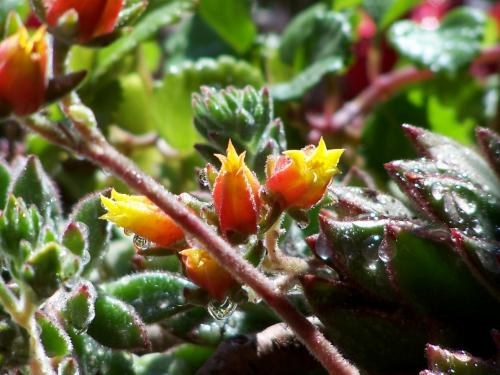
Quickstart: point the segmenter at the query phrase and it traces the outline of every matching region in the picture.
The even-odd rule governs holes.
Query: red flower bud
[[[216,211],[219,217],[220,224],[220,228],[226,237],[230,237],[234,234],[240,234],[247,235],[255,233],[257,230],[258,216],[261,203],[259,197],[259,193],[260,185],[256,177],[244,163],[245,152],[238,155],[230,140],[227,150],[227,156],[217,155],[222,164],[220,171],[215,181],[213,192],[213,198]]]
[[[27,115],[33,113],[43,104],[44,100],[47,83],[47,45],[45,28],[41,27],[31,38],[26,28],[20,28],[17,32],[0,43],[0,107],[5,107],[18,115]]]
[[[216,262],[206,250],[195,248],[180,251],[181,259],[187,277],[200,287],[207,290],[212,296],[219,300],[223,300],[231,288],[235,285],[235,281],[227,271]]]
[[[123,0],[43,0],[46,7],[46,22],[52,27],[57,26],[59,19],[70,10],[74,10],[78,16],[78,30],[77,39],[81,42],[87,42],[91,39],[109,34],[115,30],[119,14],[123,7]]]
[[[338,172],[337,165],[343,150],[339,149],[327,150],[326,146],[322,138],[321,138],[317,147],[309,146],[301,150],[289,150],[284,152],[285,155],[269,158],[266,166],[267,178],[266,185],[267,189],[278,196],[281,200],[283,209],[294,207],[304,209],[310,208],[321,200],[331,180],[332,176]]]

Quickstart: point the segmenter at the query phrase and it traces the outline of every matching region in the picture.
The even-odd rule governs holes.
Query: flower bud
[[[214,184],[213,193],[214,204],[220,223],[220,229],[227,238],[232,238],[236,235],[241,235],[246,236],[257,231],[258,216],[261,203],[260,204],[259,193],[260,185],[256,177],[244,163],[245,153],[238,155],[230,140],[227,150],[227,156],[217,154],[216,157],[221,161],[222,165]]]
[[[65,35],[73,37],[83,44],[95,38],[101,37],[110,34],[115,30],[117,23],[119,14],[124,5],[123,0],[43,0],[46,10],[46,21],[51,28],[60,29],[66,34],[70,33],[71,35]]]
[[[126,230],[131,231],[139,236],[144,238],[161,247],[171,247],[180,241],[184,239],[184,234],[181,228],[166,214],[146,197],[142,196],[121,194],[113,190],[111,194],[111,199],[101,195],[101,201],[103,205],[108,212],[100,217],[112,222]]]
[[[0,108],[0,112],[8,112],[12,111],[16,114],[21,116],[28,115],[34,112],[43,104],[47,85],[47,45],[45,28],[42,27],[37,30],[33,36],[30,36],[26,28],[22,27],[15,33],[4,40],[0,44]]]
[[[196,284],[210,293],[214,297],[219,300],[223,300],[231,288],[235,285],[235,281],[230,274],[214,260],[207,250],[196,248],[190,248],[180,252],[181,258],[186,276]]]
[[[266,188],[277,196],[281,203],[281,209],[287,209],[292,207],[297,208],[306,209],[311,207],[321,200],[334,174],[338,173],[337,164],[344,150],[340,149],[327,150],[324,140],[321,138],[317,147],[312,146],[308,146],[300,150],[289,150],[284,152],[284,155],[268,158],[266,166],[267,181],[266,182]]]

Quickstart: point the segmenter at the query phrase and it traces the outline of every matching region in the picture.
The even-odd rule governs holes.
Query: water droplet
[[[138,235],[134,235],[133,241],[134,245],[137,249],[141,251],[145,251],[149,249],[151,244],[150,241]]]
[[[308,227],[309,223],[309,221],[307,220],[296,220],[296,222],[297,226],[301,229],[304,229]]]
[[[229,297],[225,297],[224,301],[220,302],[216,300],[211,300],[208,304],[208,308],[207,306],[208,311],[213,318],[217,320],[223,320],[227,318],[232,315],[238,305],[232,301]]]
[[[378,257],[382,262],[386,263],[390,261],[394,258],[394,250],[389,244],[386,239],[383,239],[378,249]]]
[[[209,189],[210,191],[210,186],[207,175],[206,169],[202,169],[199,171],[198,178],[198,182],[200,189],[208,191]]]

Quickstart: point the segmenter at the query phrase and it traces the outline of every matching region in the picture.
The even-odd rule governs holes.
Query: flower
[[[280,198],[282,203],[282,210],[293,207],[303,209],[309,208],[316,204],[323,196],[331,180],[332,176],[338,172],[337,165],[343,150],[339,149],[328,150],[322,137],[317,147],[309,146],[301,150],[289,150],[284,152],[284,155],[269,158],[266,165],[267,180],[266,181],[266,188]]]
[[[223,300],[229,291],[236,283],[230,274],[213,259],[211,255],[206,250],[198,248],[192,248],[183,250],[179,253],[181,257],[181,262],[183,263],[186,276],[196,284],[202,288],[207,290],[213,297],[219,300]]]
[[[148,240],[161,247],[169,247],[184,239],[184,234],[181,228],[166,214],[146,197],[142,196],[121,194],[113,190],[111,193],[111,199],[101,195],[101,201],[107,212],[107,213],[100,217],[109,221]]]
[[[218,154],[214,155],[221,161],[222,166],[216,178],[212,194],[215,208],[220,222],[220,228],[226,237],[233,237],[234,234],[239,234],[248,235],[256,232],[260,205],[261,205],[259,194],[260,185],[256,177],[244,163],[245,152],[238,155],[230,140],[229,142],[226,156]]]
[[[46,31],[44,27],[39,28],[31,37],[26,28],[20,27],[16,33],[3,40],[0,44],[0,107],[4,107],[18,115],[22,116],[30,114],[34,112],[43,104],[45,97],[45,92],[47,85],[47,50]]]
[[[78,15],[78,31],[76,36],[79,41],[84,43],[94,38],[104,36],[113,32],[117,23],[119,14],[124,5],[123,0],[43,0],[46,10],[46,21],[50,27],[57,27],[60,18],[72,10]]]

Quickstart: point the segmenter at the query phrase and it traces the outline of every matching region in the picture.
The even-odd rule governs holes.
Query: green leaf
[[[134,364],[134,370],[136,375],[187,375],[194,374],[213,353],[213,349],[201,346],[190,344],[183,344],[173,348],[165,353],[155,353],[147,354],[135,359]],[[179,367],[182,368],[182,372],[179,372]]]
[[[76,357],[81,374],[97,374],[101,369],[105,360],[108,357],[109,353],[107,349],[101,345],[86,333],[78,333],[73,327],[67,327],[67,331],[71,339],[73,345],[75,358]]]
[[[427,127],[427,119],[420,106],[412,101],[409,97],[408,93],[403,93],[395,96],[386,102],[378,106],[375,110],[368,118],[362,130],[362,134],[360,151],[364,158],[367,168],[372,172],[380,179],[387,180],[387,175],[383,165],[387,162],[397,159],[406,159],[415,157],[416,155],[410,143],[404,134],[401,124],[407,122],[417,124],[423,127]]]
[[[43,220],[36,207],[32,206],[28,209],[21,198],[17,199],[11,195],[4,210],[0,215],[0,249],[14,258],[20,263],[28,257],[32,249],[38,242],[41,230],[43,224]]]
[[[98,62],[97,67],[90,74],[85,84],[91,86],[98,84],[108,75],[115,66],[119,63],[141,43],[154,35],[160,28],[168,26],[179,21],[183,14],[190,11],[193,6],[193,1],[189,0],[178,0],[166,4],[145,15],[139,23],[133,27],[133,31],[129,34],[123,37],[108,47],[99,50],[97,58]]]
[[[202,85],[221,87],[231,86],[242,87],[249,85],[259,88],[263,83],[260,71],[243,61],[237,60],[231,57],[223,56],[215,60],[211,59],[201,59],[194,63],[188,62],[170,68],[162,81],[155,85],[152,96],[151,111],[151,120],[157,130],[172,146],[186,152],[191,151],[194,143],[200,139],[193,125],[193,114],[191,106],[191,93],[198,91]]]
[[[402,229],[392,225],[388,231],[388,245],[392,250],[393,257],[389,260],[388,265],[394,280],[402,293],[415,303],[423,307],[427,311],[446,317],[451,321],[464,322],[464,318],[470,325],[464,328],[464,332],[477,326],[485,328],[498,325],[500,314],[500,302],[492,297],[489,293],[475,278],[466,265],[453,249],[448,239],[441,240],[442,234],[436,233]]]
[[[74,254],[78,256],[83,257],[88,251],[88,232],[87,228],[84,224],[76,222],[69,223],[64,232],[62,238],[62,244]]]
[[[335,56],[333,57],[327,58],[311,65],[295,76],[287,82],[277,83],[270,86],[270,91],[272,96],[275,100],[284,101],[300,98],[303,94],[316,85],[326,73],[336,73],[342,71],[345,67],[345,65],[341,58]]]
[[[283,61],[294,68],[296,75],[289,81],[276,84],[270,87],[273,97],[280,100],[289,100],[299,97],[306,91],[318,83],[325,74],[338,72],[346,67],[350,59],[350,46],[352,39],[352,27],[346,15],[328,10],[324,4],[318,4],[307,9],[294,18],[284,31],[280,46],[280,54]]]
[[[340,283],[314,277],[305,277],[302,282],[305,294],[314,312],[323,324],[328,335],[345,356],[361,367],[371,372],[391,373],[404,371],[410,368],[422,368],[424,359],[422,351],[427,341],[438,342],[442,341],[438,329],[432,329],[432,323],[404,311],[385,311],[367,304],[356,291]]]
[[[358,285],[363,290],[380,299],[390,301],[398,301],[399,297],[397,290],[391,281],[390,273],[386,266],[387,259],[391,256],[384,237],[385,227],[390,221],[386,219],[382,220],[348,220],[344,221],[331,219],[326,216],[320,216],[321,233],[316,242],[313,251],[321,259],[334,268],[354,285]],[[403,226],[410,226],[411,222],[397,222]]]
[[[80,202],[75,205],[69,217],[70,222],[79,222],[85,224],[88,230],[88,251],[90,255],[90,260],[85,269],[87,271],[101,260],[104,251],[108,246],[110,234],[110,224],[106,221],[98,218],[106,213],[101,204],[100,199],[101,194],[107,194],[110,192],[97,192],[89,195],[83,198]]]
[[[216,30],[218,34],[240,54],[244,53],[250,48],[257,34],[257,30],[252,20],[251,13],[252,2],[249,0],[202,0],[199,5],[198,12],[211,27]]]
[[[12,185],[10,188],[10,193],[17,197],[22,198],[27,205],[35,205],[45,218],[57,219],[61,214],[61,206],[59,200],[59,195],[54,184],[47,175],[43,169],[40,162],[36,156],[29,156],[20,166],[18,170],[14,174]]]
[[[363,7],[374,20],[378,26],[379,31],[384,29],[391,25],[395,21],[403,16],[412,8],[422,1],[420,0],[408,0],[404,1],[396,0],[363,0]]]
[[[192,307],[173,316],[165,320],[162,324],[163,327],[175,336],[183,340],[203,345],[215,346],[223,340],[229,338],[235,337],[241,334],[253,333],[261,330],[277,322],[277,318],[265,305],[249,303],[240,306],[233,314],[223,321],[215,321],[209,314],[206,308],[198,306]]]
[[[78,285],[75,289],[67,298],[65,304],[61,309],[61,313],[68,323],[80,331],[86,330],[88,326],[95,316],[95,302],[97,297],[97,293],[94,287],[91,283],[85,281]]]
[[[442,21],[439,27],[434,30],[428,30],[411,21],[400,21],[392,26],[389,33],[390,41],[403,57],[420,66],[436,72],[444,72],[450,75],[467,66],[479,52],[484,33],[486,19],[484,14],[476,9],[463,7],[451,11]]]
[[[105,292],[133,306],[142,319],[147,323],[155,322],[165,318],[174,312],[181,306],[185,304],[184,294],[183,293],[185,288],[192,288],[195,286],[184,278],[169,273],[155,272],[149,272],[145,273],[138,273],[124,277],[116,281],[101,286]]]
[[[113,297],[103,294],[99,294],[95,303],[95,316],[88,328],[88,334],[103,345],[115,349],[142,349],[147,348],[150,344],[145,330],[145,326],[141,319],[131,306]]]
[[[0,207],[4,208],[7,202],[8,192],[10,182],[11,178],[10,169],[7,165],[6,163],[0,162]]]
[[[3,0],[0,4],[0,38],[3,34],[5,22],[7,18],[9,12],[15,11],[21,15],[21,17],[25,17],[29,12],[30,9],[28,0]]]
[[[51,320],[47,315],[41,312],[36,312],[36,320],[40,330],[40,338],[46,352],[49,357],[59,357],[64,356],[71,352],[72,348],[71,341],[61,325],[55,321]]]
[[[34,252],[26,261],[22,270],[22,275],[24,280],[33,290],[40,299],[45,299],[53,295],[58,290],[61,285],[62,279],[62,269],[61,248],[58,244],[51,242]]]
[[[479,358],[475,357],[468,353],[463,351],[455,352],[444,349],[436,345],[432,345],[428,344],[426,347],[426,356],[428,360],[430,370],[440,374],[476,375],[500,375],[500,369],[494,361],[486,361]]]

